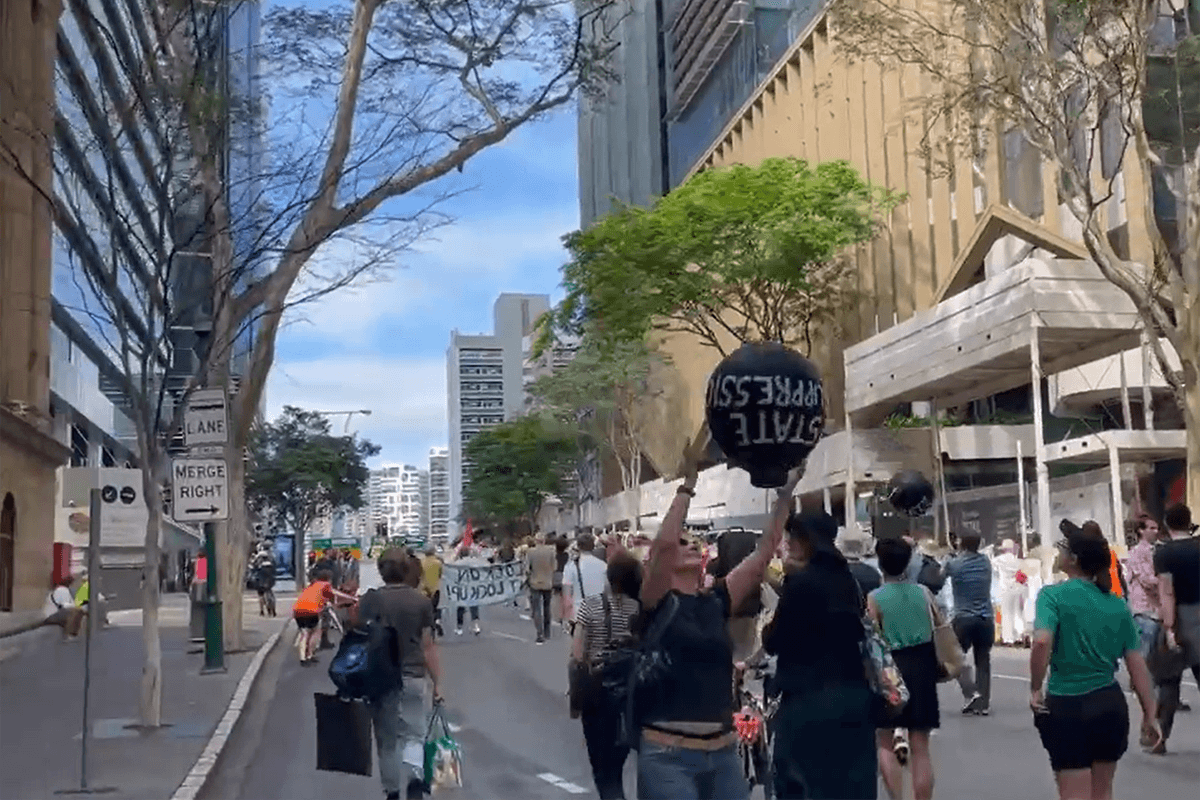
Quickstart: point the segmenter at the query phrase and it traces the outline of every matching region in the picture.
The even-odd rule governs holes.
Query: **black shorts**
[[[1047,713],[1035,714],[1034,721],[1044,747],[1048,753],[1053,771],[1089,769],[1096,763],[1116,763],[1127,751],[1130,728],[1129,712],[1125,696],[1118,684],[1114,683],[1109,686],[1080,696],[1065,696],[1047,695],[1046,700]]]
[[[319,615],[313,614],[295,614],[294,617],[298,628],[303,630],[308,629],[315,629],[318,625],[319,619]]]

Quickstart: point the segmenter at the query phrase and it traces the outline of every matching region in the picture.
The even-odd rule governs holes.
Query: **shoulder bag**
[[[378,699],[390,691],[402,688],[403,682],[401,643],[396,629],[385,623],[378,613],[374,618],[346,631],[341,638],[337,652],[330,662],[328,673],[338,690],[338,695],[344,699]],[[368,595],[379,590],[373,588]]]
[[[910,693],[885,641],[875,623],[866,611],[866,600],[856,580],[855,585],[863,611],[860,618],[864,634],[860,647],[866,679],[875,699],[875,711],[878,722],[884,722],[897,716],[908,702]]]
[[[956,635],[950,623],[944,619],[939,625],[935,610],[933,595],[926,588],[926,605],[930,621],[933,642],[935,647],[938,664],[938,682],[950,681],[958,677],[964,666],[965,659]]]

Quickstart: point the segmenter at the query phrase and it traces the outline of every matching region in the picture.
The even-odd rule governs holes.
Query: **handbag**
[[[672,664],[670,656],[661,645],[661,640],[679,609],[680,602],[677,594],[669,593],[664,605],[655,616],[644,636],[612,647],[599,655],[593,668],[598,676],[604,701],[620,709],[617,744],[635,749],[640,745],[640,722],[645,699],[669,677]]]
[[[317,770],[332,771],[371,777],[372,773],[372,724],[370,710],[364,702],[357,700],[344,700],[334,695],[314,693],[316,717],[317,737]]]
[[[438,702],[433,708],[424,741],[423,771],[426,791],[431,792],[436,789],[446,787],[463,787],[463,759],[461,747],[455,739],[444,715],[444,706]]]
[[[1182,647],[1171,648],[1167,641],[1167,632],[1165,627],[1160,624],[1146,658],[1147,667],[1156,684],[1169,683],[1179,678],[1185,672],[1187,665],[1186,655]]]
[[[596,707],[601,704],[603,697],[603,688],[600,675],[595,663],[604,653],[589,660],[571,660],[569,664],[568,679],[570,703],[570,715],[572,719],[579,718],[583,712]],[[601,597],[604,609],[605,639],[605,652],[611,649],[613,640],[612,629],[612,608],[608,595],[602,592]]]
[[[927,609],[929,613],[933,642],[935,647],[938,664],[938,682],[945,682],[957,678],[964,666],[965,659],[956,635],[951,625],[945,621],[938,625],[931,594],[927,598]]]
[[[910,698],[910,693],[885,641],[875,623],[865,611],[866,603],[856,579],[855,585],[863,611],[860,617],[864,635],[860,647],[866,679],[875,699],[874,703],[877,719],[884,722],[899,715]]]

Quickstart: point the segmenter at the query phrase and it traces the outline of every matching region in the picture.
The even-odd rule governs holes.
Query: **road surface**
[[[532,625],[516,609],[491,606],[483,609],[483,635],[450,636],[441,641],[448,710],[466,755],[465,788],[437,793],[447,800],[560,800],[595,797],[579,723],[569,719],[565,697],[567,641],[559,634],[543,647],[534,646]],[[367,778],[316,772],[312,693],[332,688],[324,668],[328,653],[319,668],[299,668],[292,650],[280,647],[268,662],[228,752],[204,796],[224,800],[326,800],[331,797],[372,797],[381,794],[377,777]],[[942,686],[943,726],[934,739],[937,798],[983,800],[1054,797],[1049,763],[1033,729],[1027,702],[1027,651],[999,650],[995,656],[992,716],[983,719],[959,716],[960,698],[955,684]],[[1117,797],[1191,800],[1200,781],[1200,711],[1180,716],[1170,756],[1152,758],[1133,747],[1117,769]],[[364,563],[362,581],[365,588],[379,581],[372,565]],[[632,764],[627,766],[627,797],[635,797]],[[1185,686],[1185,697],[1200,709],[1196,687]],[[1138,712],[1131,706],[1135,728]]]

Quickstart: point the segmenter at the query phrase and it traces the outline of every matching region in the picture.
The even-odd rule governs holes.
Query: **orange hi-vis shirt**
[[[315,581],[303,590],[293,605],[294,614],[307,615],[315,615],[319,614],[326,602],[334,600],[332,585],[329,581]]]
[[[1120,565],[1116,553],[1110,550],[1111,561],[1110,566],[1111,591],[1116,597],[1124,597],[1120,580]]]

